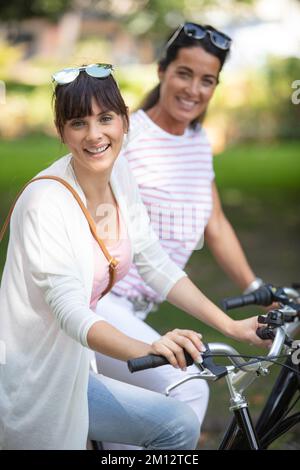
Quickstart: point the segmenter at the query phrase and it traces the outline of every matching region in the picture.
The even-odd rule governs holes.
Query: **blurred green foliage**
[[[300,60],[297,58],[290,58],[283,60],[273,58],[269,63],[265,70],[267,85],[267,96],[265,108],[268,112],[274,116],[275,133],[279,138],[283,137],[294,138],[300,136],[300,105],[293,104],[291,100],[292,88],[292,81],[300,79]],[[290,99],[286,99],[287,95]]]
[[[292,99],[293,88],[292,83],[300,78],[300,59],[292,58],[270,58],[265,66],[255,69],[251,69],[231,75],[225,72],[218,90],[210,106],[208,117],[210,122],[218,122],[219,130],[223,129],[226,142],[234,142],[263,140],[268,141],[280,139],[300,138],[300,105],[293,104]]]
[[[221,77],[221,82],[211,103],[205,124],[214,128],[216,141],[221,143],[220,150],[229,144],[252,140],[269,141],[280,139],[300,139],[300,105],[292,104],[293,82],[300,79],[300,61],[296,58],[269,58],[268,62],[259,68],[230,73],[225,69]],[[33,132],[45,132],[53,135],[55,131],[52,120],[51,100],[52,88],[50,82],[51,73],[62,65],[37,58],[21,62],[22,50],[20,46],[14,47],[0,41],[0,80],[4,81],[6,86],[5,120],[0,120],[0,137],[13,138]],[[128,106],[131,110],[138,106],[144,96],[157,82],[156,65],[127,64],[126,66],[117,66],[115,75]],[[105,41],[94,38],[87,38],[77,43],[73,58],[74,63],[82,63],[83,57],[95,58],[95,52],[109,62],[110,50]]]
[[[45,17],[51,20],[57,20],[61,15],[64,12],[70,8],[74,2],[73,0],[11,0],[7,1],[0,2],[0,17],[2,21],[17,21],[25,18],[40,17]]]
[[[145,33],[161,37],[166,27],[179,22],[184,18],[188,18],[208,7],[213,6],[224,6],[224,2],[219,0],[131,0],[126,2],[107,0],[10,0],[9,2],[0,2],[0,15],[1,21],[11,21],[15,22],[23,19],[35,17],[43,17],[55,22],[62,14],[68,11],[75,9],[89,15],[96,15],[108,18],[121,18],[125,25],[132,31],[138,34],[143,34]],[[229,0],[227,6],[238,4],[252,4],[254,0]]]

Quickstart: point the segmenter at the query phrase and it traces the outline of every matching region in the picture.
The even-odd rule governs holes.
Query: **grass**
[[[58,157],[66,152],[65,147],[55,138],[37,134],[28,136],[14,141],[2,141],[0,144],[0,187],[1,193],[17,191],[23,184],[38,172],[53,162]]]
[[[16,195],[23,185],[37,173],[52,163],[57,158],[67,152],[64,146],[57,139],[38,134],[27,136],[18,140],[8,141],[0,141],[0,227]],[[8,237],[0,244],[0,275],[4,265]]]
[[[278,191],[289,190],[287,191],[297,190],[299,195],[300,181],[300,141],[287,141],[283,142],[266,143],[265,145],[255,143],[242,145],[228,149],[214,159],[214,164],[218,182],[220,187],[230,187],[242,189],[245,191],[267,190]]]
[[[300,172],[300,140],[290,142],[280,142],[269,144],[257,144],[241,145],[227,150],[214,158],[214,163],[218,184],[221,189],[228,188],[250,192],[262,189],[275,191],[288,190],[288,191],[299,190]],[[38,134],[30,135],[20,139],[11,141],[1,141],[0,146],[0,191],[8,189],[13,185],[21,184],[65,152],[65,147],[55,138]]]

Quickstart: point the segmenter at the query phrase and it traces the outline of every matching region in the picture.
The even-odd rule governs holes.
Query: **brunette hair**
[[[229,50],[223,50],[218,48],[212,43],[208,34],[201,40],[190,37],[185,34],[183,28],[176,39],[172,42],[168,48],[165,48],[163,56],[158,62],[159,70],[165,71],[172,62],[176,60],[176,59],[181,48],[201,47],[202,49],[218,58],[220,62],[220,72],[229,54]],[[146,111],[156,105],[160,97],[160,82],[149,92],[141,103],[140,108]],[[198,124],[204,120],[205,112],[198,116],[190,123],[190,127],[195,128]],[[209,25],[205,25],[204,27],[212,31],[216,31],[216,29]],[[167,43],[176,31],[175,29],[171,34],[166,42]]]
[[[113,111],[124,118],[127,128],[129,127],[129,121],[128,110],[115,80],[111,74],[105,78],[98,78],[88,75],[85,71],[81,71],[76,79],[70,83],[61,85],[57,83],[53,95],[55,123],[62,141],[63,139],[63,131],[65,123],[70,119],[84,117],[92,114],[92,100],[95,100],[99,107],[104,111]]]

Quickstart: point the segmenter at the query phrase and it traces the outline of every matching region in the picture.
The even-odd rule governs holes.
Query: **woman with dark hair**
[[[229,276],[242,289],[249,293],[263,282],[255,276],[248,263],[235,233],[223,212],[214,178],[211,147],[201,123],[218,84],[221,70],[230,50],[231,38],[211,26],[203,26],[192,23],[185,23],[172,34],[165,47],[163,55],[158,64],[159,83],[147,96],[141,108],[131,116],[129,134],[124,152],[138,183],[142,199],[148,210],[152,226],[160,239],[162,246],[176,264],[183,270],[194,249],[200,249],[204,238],[217,261]],[[160,336],[143,321],[151,310],[164,299],[151,289],[139,275],[137,268],[133,266],[128,275],[98,304],[101,314],[124,332],[145,341],[153,340]],[[99,357],[103,374],[163,393],[167,386],[183,377],[186,372],[175,370],[168,366],[130,375],[123,363],[108,357]],[[195,411],[201,425],[208,402],[208,387],[205,381],[187,382],[173,391],[173,396],[189,404]],[[195,307],[194,316],[201,318]],[[231,335],[242,340],[242,335]],[[181,295],[188,295],[187,291]]]
[[[149,344],[123,334],[94,312],[98,299],[110,289],[111,285],[127,273],[133,256],[147,282],[161,294],[167,293],[184,275],[162,250],[156,237],[151,235],[148,217],[140,201],[136,185],[125,158],[117,159],[128,124],[127,110],[112,74],[111,65],[93,64],[89,66],[63,70],[55,74],[55,120],[58,131],[71,153],[52,164],[27,185],[18,200],[12,213],[8,251],[0,291],[0,339],[6,347],[7,363],[0,365],[0,449],[85,449],[88,435],[93,440],[109,440],[137,445],[150,449],[194,449],[199,436],[198,422],[194,413],[187,405],[151,392],[89,372],[92,350],[123,360],[151,353],[166,355],[175,367],[185,366],[182,358],[183,346],[197,361],[203,348],[200,334],[186,330],[175,330]],[[136,210],[140,205],[139,218]]]
[[[174,330],[149,342],[134,338],[135,332],[123,333],[103,317],[96,312],[97,303],[128,271],[133,259],[145,282],[161,296],[227,334],[262,345],[263,341],[256,336],[257,317],[238,322],[232,320],[205,297],[161,248],[158,238],[151,229],[147,212],[141,201],[136,183],[125,158],[119,155],[128,124],[127,109],[111,74],[112,67],[103,63],[58,71],[53,77],[55,81],[55,122],[60,136],[69,149],[70,154],[58,160],[29,183],[20,196],[12,214],[9,246],[0,291],[0,331],[7,350],[7,364],[1,365],[0,398],[0,447],[4,449],[84,449],[87,439],[133,444],[149,449],[194,449],[199,436],[199,422],[193,410],[182,402],[88,371],[93,351],[124,361],[151,353],[164,355],[175,368],[185,368],[184,348],[190,353],[195,361],[200,361],[204,347],[199,334],[189,330]]]

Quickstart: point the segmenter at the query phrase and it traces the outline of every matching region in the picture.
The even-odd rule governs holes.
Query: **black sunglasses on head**
[[[224,51],[229,50],[232,42],[231,38],[225,34],[219,31],[210,29],[211,28],[193,23],[187,22],[178,27],[167,43],[165,47],[166,50],[172,45],[182,31],[184,31],[185,35],[192,38],[197,40],[201,40],[205,38],[208,33],[211,42],[214,46]]]

